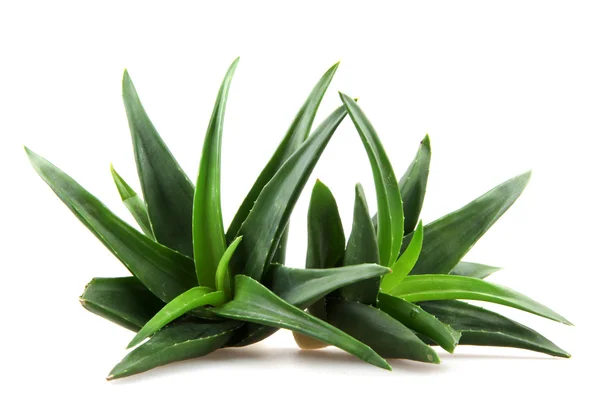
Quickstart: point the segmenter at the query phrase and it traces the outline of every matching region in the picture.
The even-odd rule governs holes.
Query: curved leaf
[[[346,115],[345,109],[341,107],[333,112],[286,162],[263,189],[251,212],[241,227],[239,232],[244,238],[234,255],[232,261],[233,267],[239,273],[243,273],[255,279],[260,280],[265,269],[271,262],[288,222],[295,204],[304,186],[326,145],[336,129]]]
[[[167,364],[188,359],[204,356],[222,347],[231,337],[234,331],[240,327],[243,323],[232,321],[217,323],[202,323],[198,320],[188,319],[167,326],[159,331],[147,342],[132,351],[119,363],[113,368],[106,380],[118,379],[136,374]]]
[[[217,291],[224,291],[226,301],[229,301],[232,297],[232,289],[231,285],[232,279],[231,273],[229,267],[230,260],[242,239],[242,235],[234,240],[231,244],[225,251],[218,265],[217,270],[215,277],[215,283]]]
[[[439,359],[435,351],[425,344],[408,328],[384,312],[374,307],[356,302],[351,302],[340,299],[327,299],[327,305],[328,321],[333,325],[366,344],[384,358],[401,358],[430,363],[439,363]]]
[[[339,94],[360,136],[369,158],[374,178],[377,195],[378,219],[377,230],[380,264],[389,266],[394,263],[400,251],[404,229],[404,218],[402,202],[400,191],[392,166],[378,137],[372,125],[356,102],[344,94]]]
[[[163,307],[164,303],[154,295],[138,280],[134,277],[124,277],[120,278],[94,278],[87,284],[83,293],[79,299],[83,307],[89,311],[119,325],[136,332]]]
[[[357,340],[323,321],[286,302],[255,280],[242,274],[235,277],[235,296],[233,300],[221,307],[212,310],[219,315],[226,318],[256,323],[277,328],[283,328],[298,332],[338,347],[369,363],[382,368],[391,369],[386,361],[370,348]]]
[[[418,306],[396,297],[381,293],[379,297],[378,307],[385,312],[412,330],[423,334],[439,344],[442,348],[451,353],[453,353],[455,347],[459,342],[461,334],[444,323]]]
[[[421,253],[424,235],[423,226],[420,221],[419,224],[408,246],[392,267],[392,272],[384,277],[381,283],[381,290],[384,292],[390,292],[411,272]]]
[[[501,269],[500,267],[495,267],[482,264],[469,262],[461,261],[450,271],[449,275],[456,275],[481,279],[484,279],[490,275]]]
[[[129,74],[125,70],[122,85],[123,97],[132,138],[136,162],[144,199],[147,205],[149,219],[157,241],[191,258],[193,254],[192,239],[192,211],[194,190],[193,186],[161,138],[144,110]]]
[[[225,236],[221,208],[220,184],[221,180],[221,151],[223,128],[227,98],[230,86],[239,58],[237,58],[230,66],[221,85],[205,137],[194,196],[193,213],[193,242],[197,276],[199,285],[215,288],[215,274],[219,262],[226,248]]]
[[[137,194],[115,170],[111,163],[110,169],[111,169],[112,176],[116,185],[123,203],[130,212],[146,236],[153,239],[154,237],[149,220],[146,206],[144,202]]]
[[[535,331],[523,325],[491,311],[458,301],[432,301],[418,303],[422,308],[462,333],[459,345],[466,345],[512,347],[530,350],[547,354],[553,356],[569,358],[569,354]]]
[[[209,305],[213,306],[222,305],[225,301],[225,297],[222,291],[215,292],[211,289],[207,287],[194,287],[175,298],[168,303],[153,317],[148,321],[127,346],[128,349],[134,347],[169,323],[190,311],[197,308]]]
[[[227,231],[226,237],[228,244],[236,237],[243,223],[248,216],[254,204],[265,185],[266,185],[285,162],[302,144],[309,134],[319,106],[324,95],[338,67],[339,61],[329,69],[321,78],[309,95],[307,99],[300,109],[282,141],[269,161],[262,171],[236,213]]]
[[[66,174],[40,156],[26,148],[31,164],[42,178],[75,215],[151,292],[166,303],[188,289],[197,286],[194,271],[194,265],[192,260],[146,237],[117,217],[97,199]]]
[[[421,254],[411,274],[448,274],[479,239],[502,215],[519,197],[529,181],[531,172],[528,172],[519,176],[515,177],[496,187],[460,209],[437,220],[425,226],[424,230],[426,237],[424,241]],[[408,235],[405,239],[409,240],[413,235]]]
[[[486,301],[508,306],[538,315],[568,325],[572,325],[568,320],[545,306],[509,288],[474,278],[449,275],[417,275],[415,276],[407,276],[393,291],[391,295],[413,302],[456,299],[464,299]]]

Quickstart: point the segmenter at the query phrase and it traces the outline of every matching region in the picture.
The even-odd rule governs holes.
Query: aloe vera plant
[[[460,261],[469,249],[518,197],[528,180],[528,174],[512,179],[461,209],[424,227],[419,220],[429,169],[430,152],[429,137],[425,138],[413,163],[399,181],[372,125],[353,99],[342,94],[342,104],[313,129],[313,122],[323,97],[339,65],[335,64],[321,77],[298,112],[286,134],[246,196],[227,230],[221,212],[221,147],[228,94],[239,59],[233,61],[220,86],[204,140],[197,178],[192,182],[178,164],[147,115],[127,70],[123,77],[123,96],[141,188],[140,196],[111,165],[111,173],[120,196],[140,230],[114,215],[103,203],[55,166],[26,147],[26,152],[35,170],[70,210],[130,271],[130,277],[92,279],[79,299],[84,308],[136,333],[127,348],[132,350],[111,370],[108,379],[122,378],[173,362],[203,356],[224,347],[244,346],[263,340],[281,327],[293,331],[299,346],[310,349],[332,344],[369,363],[390,370],[385,358],[402,358],[435,363],[440,361],[431,344],[452,352],[458,343],[520,347],[566,358],[566,353],[534,331],[492,312],[456,300],[461,299],[482,300],[515,307],[563,323],[569,322],[548,308],[516,292],[482,280],[498,268]],[[362,187],[357,184],[353,226],[347,244],[333,194],[319,181],[313,189],[309,214],[307,268],[292,268],[285,265],[288,224],[293,208],[325,147],[347,114],[354,122],[371,163],[376,187],[378,216],[371,218]]]

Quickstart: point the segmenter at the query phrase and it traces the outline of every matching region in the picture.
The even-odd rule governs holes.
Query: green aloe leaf
[[[193,213],[193,241],[196,269],[199,285],[215,288],[215,275],[218,264],[226,248],[225,233],[223,223],[221,207],[221,150],[224,120],[228,94],[233,75],[239,61],[239,57],[230,66],[221,85],[205,137],[194,196]]]
[[[43,158],[26,148],[31,164],[42,178],[73,213],[128,269],[135,276],[155,295],[166,303],[188,289],[197,286],[193,260],[148,238],[117,217],[97,199],[66,174]]]
[[[520,348],[543,353],[553,356],[569,358],[569,354],[537,332],[523,325],[491,311],[458,301],[433,301],[418,303],[423,309],[462,333],[459,345],[495,346]]]
[[[426,237],[424,241],[421,254],[411,274],[448,274],[459,262],[470,249],[516,200],[521,195],[529,180],[532,173],[528,172],[510,179],[460,209],[437,220],[425,226],[424,230]],[[404,239],[409,239],[413,235],[409,235]]]
[[[354,212],[352,230],[348,242],[344,256],[344,266],[355,265],[365,263],[379,263],[379,256],[376,233],[370,218],[368,207],[364,191],[361,185],[357,184],[355,188],[355,193]],[[381,277],[376,277],[357,283],[352,284],[342,288],[338,291],[338,295],[347,300],[361,302],[370,305],[375,305],[377,301],[377,295],[379,291]]]
[[[231,272],[229,267],[230,261],[237,247],[242,239],[242,235],[234,240],[231,244],[225,251],[221,259],[220,259],[215,277],[215,281],[216,289],[223,292],[225,296],[226,301],[229,301],[232,297],[233,294],[231,285],[232,281],[232,277]]]
[[[369,158],[374,178],[377,195],[378,219],[377,230],[380,264],[390,266],[395,262],[401,249],[404,229],[404,218],[402,202],[400,191],[392,166],[378,137],[372,125],[356,102],[348,96],[340,93],[341,98],[360,136]]]
[[[147,205],[150,222],[157,241],[191,258],[193,254],[192,237],[192,212],[194,189],[192,184],[175,159],[163,141],[144,110],[129,74],[125,70],[122,85],[123,97],[133,143],[135,157],[139,176],[145,201]]]
[[[128,329],[136,332],[162,308],[164,303],[153,294],[135,277],[124,277],[120,278],[94,278],[87,284],[83,293],[80,298],[80,302],[84,308],[91,312]]]
[[[231,337],[235,330],[240,327],[243,323],[232,321],[217,323],[207,323],[192,319],[188,319],[171,324],[157,332],[150,340],[133,350],[119,363],[114,367],[107,378],[109,380],[118,379],[147,371],[156,367],[183,360],[204,356],[224,346]]]
[[[318,269],[304,269],[292,268],[280,265],[271,265],[265,275],[264,282],[268,288],[285,301],[301,309],[305,308],[324,297],[328,294],[340,288],[376,277],[380,277],[390,271],[389,269],[375,264],[360,264],[362,265],[347,266],[338,268]],[[278,329],[252,324],[246,326],[246,331],[238,341],[232,342],[236,346],[245,346],[260,341],[274,333]]]
[[[289,157],[297,151],[308,136],[315,118],[318,108],[325,93],[338,67],[339,61],[329,69],[321,78],[309,95],[307,99],[298,112],[296,116],[282,141],[269,161],[260,174],[235,215],[226,233],[227,242],[229,243],[236,237],[243,223],[246,219],[264,187],[281,167]],[[283,264],[282,262],[277,261],[275,262]],[[279,253],[280,258],[283,254]]]
[[[392,317],[414,331],[421,333],[425,335],[437,343],[448,352],[452,353],[459,342],[462,333],[455,330],[424,310],[418,306],[396,297],[381,293],[379,297],[378,307]]]
[[[501,269],[500,267],[495,267],[477,263],[461,261],[450,271],[449,275],[456,275],[484,279],[490,275]]]
[[[127,346],[128,349],[134,347],[169,323],[190,311],[194,309],[209,305],[214,306],[222,305],[225,301],[225,294],[221,291],[214,291],[208,287],[194,287],[175,298],[168,303],[154,316],[148,321]]]
[[[402,198],[405,218],[404,221],[404,227],[405,235],[413,232],[418,223],[425,195],[429,173],[431,157],[431,149],[429,136],[427,134],[420,144],[417,154],[404,174],[399,181],[399,185]]]
[[[478,279],[469,277],[449,275],[425,275],[407,276],[390,294],[411,302],[458,299],[480,300],[508,306],[528,312],[568,325],[572,325],[568,320],[545,306],[509,288]]]
[[[251,322],[278,328],[283,328],[298,332],[338,347],[369,363],[382,368],[391,369],[386,361],[370,348],[362,343],[327,323],[309,314],[285,301],[255,280],[243,275],[237,275],[235,279],[235,296],[233,300],[221,307],[212,310],[220,316],[236,320]]]
[[[123,203],[130,212],[146,236],[153,239],[154,237],[149,220],[148,215],[147,208],[144,202],[116,171],[111,164],[111,173]]]
[[[380,355],[385,358],[401,358],[430,363],[439,363],[439,359],[435,351],[425,344],[408,328],[384,312],[374,307],[356,302],[352,302],[333,298],[327,300],[327,306],[328,322],[371,347]]]
[[[402,281],[411,271],[414,267],[421,253],[424,235],[423,225],[420,221],[419,224],[407,247],[391,268],[393,272],[385,276],[381,283],[381,290],[384,292],[389,292],[393,290],[395,286],[399,285]]]
[[[295,204],[314,167],[328,142],[338,126],[346,115],[345,109],[341,107],[333,112],[286,162],[263,189],[251,212],[241,227],[239,233],[245,237],[233,256],[232,263],[237,272],[245,274],[260,281],[263,272],[271,262],[288,222]]]

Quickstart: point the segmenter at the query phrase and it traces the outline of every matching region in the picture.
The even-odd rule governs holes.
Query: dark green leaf
[[[187,319],[170,325],[159,331],[148,341],[131,352],[118,364],[111,371],[107,379],[111,380],[125,377],[140,373],[160,366],[179,361],[204,356],[222,347],[228,340],[236,329],[240,327],[243,323],[232,321],[217,323],[208,323],[197,320]]]
[[[404,229],[404,217],[400,190],[392,166],[378,137],[372,125],[356,102],[348,96],[340,93],[341,98],[360,136],[369,158],[374,178],[377,195],[378,219],[377,230],[380,264],[390,266],[395,262],[401,248]]]
[[[99,201],[71,178],[43,158],[26,148],[27,153],[32,165],[45,182],[49,185],[56,194],[90,231],[152,292],[163,301],[168,302],[183,292],[197,285],[193,261],[187,257],[159,244],[143,235],[116,216]]]
[[[220,184],[221,180],[221,149],[226,103],[231,82],[239,60],[239,57],[230,66],[220,88],[205,138],[196,186],[194,197],[193,216],[193,240],[196,269],[199,285],[215,288],[215,274],[219,262],[226,248],[225,236],[221,208]]]
[[[111,164],[111,173],[118,190],[123,203],[130,212],[146,236],[153,239],[154,237],[149,220],[148,215],[147,208],[144,202],[116,171]]]
[[[362,186],[358,183],[355,188],[355,193],[354,212],[352,230],[348,242],[344,256],[344,265],[346,266],[367,263],[379,263],[379,255],[377,243],[377,237],[372,223],[370,217],[367,203]],[[349,285],[339,290],[339,296],[351,301],[361,302],[370,305],[375,305],[377,301],[377,295],[379,291],[381,277],[376,277]]]
[[[81,305],[89,311],[128,329],[137,332],[157,312],[163,307],[164,303],[153,294],[138,280],[134,277],[125,277],[121,278],[94,278],[86,287],[80,298]]]
[[[227,242],[230,243],[238,233],[243,223],[248,216],[254,204],[262,190],[284,163],[302,144],[309,134],[318,108],[325,93],[340,63],[336,63],[323,75],[311,92],[299,111],[283,139],[275,152],[257,179],[235,215],[227,231]],[[283,261],[275,261],[283,265]]]
[[[392,292],[396,286],[400,284],[405,277],[411,272],[421,253],[424,235],[422,222],[420,222],[408,246],[401,255],[392,267],[392,273],[385,276],[381,284],[381,290],[384,292]]]
[[[479,239],[502,215],[516,200],[521,194],[530,179],[530,171],[503,183],[460,209],[437,220],[425,226],[424,232],[426,236],[423,245],[421,254],[411,274],[448,274]],[[411,235],[404,239],[410,239]]]
[[[490,275],[501,269],[500,267],[495,267],[482,264],[469,262],[461,261],[450,271],[449,275],[456,275],[484,279]]]
[[[145,201],[147,205],[150,222],[157,241],[191,258],[193,254],[192,239],[192,211],[194,190],[193,186],[161,138],[144,110],[128,72],[126,70],[123,77],[123,97],[132,138],[136,162]]]
[[[260,280],[263,272],[270,263],[277,249],[280,240],[286,228],[294,206],[302,190],[327,143],[346,114],[345,109],[341,106],[331,114],[287,161],[263,189],[251,212],[241,227],[239,233],[245,237],[233,256],[232,264],[236,271],[250,276],[255,279]]]
[[[426,191],[431,157],[431,153],[430,140],[428,135],[422,140],[416,156],[404,174],[399,181],[400,192],[402,197],[405,218],[404,225],[405,235],[413,232],[418,223]]]
[[[378,307],[385,312],[412,330],[423,334],[439,344],[443,348],[449,352],[452,353],[460,338],[461,334],[422,309],[418,306],[396,297],[381,293],[379,297]]]
[[[569,354],[535,331],[510,319],[490,311],[458,301],[433,301],[418,303],[422,308],[462,333],[459,345],[495,346],[520,348],[539,352],[555,356],[569,358]]]
[[[437,275],[425,275],[407,276],[394,290],[391,295],[402,298],[410,302],[441,300],[462,299],[486,301],[508,306],[538,315],[564,324],[571,325],[571,323],[563,317],[545,306],[509,288],[474,278],[459,276],[435,274]]]
[[[390,369],[389,365],[374,351],[362,343],[325,322],[284,301],[268,289],[252,278],[239,274],[235,279],[235,296],[233,300],[221,307],[212,310],[219,315],[226,318],[256,323],[277,328],[283,328],[298,332],[338,347],[369,363],[382,368]]]
[[[422,342],[411,330],[384,312],[371,306],[355,302],[351,302],[340,299],[327,299],[327,313],[329,322],[372,348],[380,355],[385,358],[401,358],[430,363],[439,363],[439,359],[435,351]]]
[[[229,301],[232,297],[232,277],[229,266],[232,257],[237,247],[242,239],[242,235],[241,237],[236,238],[225,251],[219,262],[216,273],[215,278],[216,278],[215,283],[217,290],[224,292],[226,301]]]

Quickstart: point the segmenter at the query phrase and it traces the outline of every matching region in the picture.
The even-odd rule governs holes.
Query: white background
[[[214,2],[160,6],[147,2],[48,2],[2,1],[0,7],[0,113],[2,326],[1,403],[35,403],[53,398],[59,403],[171,403],[185,399],[197,404],[219,399],[225,403],[325,403],[410,402],[427,403],[565,403],[594,403],[599,395],[591,390],[597,379],[598,291],[598,141],[600,134],[600,11],[596,2],[360,2]],[[29,167],[22,149],[23,143],[64,169],[123,218],[128,218],[108,173],[110,161],[138,190],[129,133],[120,93],[121,74],[128,67],[150,117],[190,177],[195,178],[201,145],[218,86],[231,60],[242,56],[230,93],[223,147],[222,200],[226,226],[318,77],[338,59],[342,62],[316,120],[320,120],[339,104],[338,89],[358,98],[372,120],[400,177],[426,132],[432,137],[433,162],[423,217],[426,223],[459,207],[508,178],[533,167],[535,175],[523,196],[466,258],[506,268],[489,279],[521,291],[569,318],[577,327],[568,327],[505,308],[494,308],[537,329],[574,355],[569,361],[518,350],[460,347],[454,355],[441,353],[441,366],[391,360],[393,373],[374,368],[334,348],[319,352],[299,352],[288,332],[280,332],[265,342],[240,350],[227,350],[109,384],[103,378],[124,355],[131,333],[85,311],[76,299],[93,276],[123,276],[127,270],[76,220]],[[350,121],[344,121],[325,152],[292,216],[288,264],[303,266],[306,244],[304,232],[309,189],[318,177],[331,188],[337,199],[347,233],[350,229],[354,183],[360,181],[365,186],[372,209],[376,204],[368,161]]]

